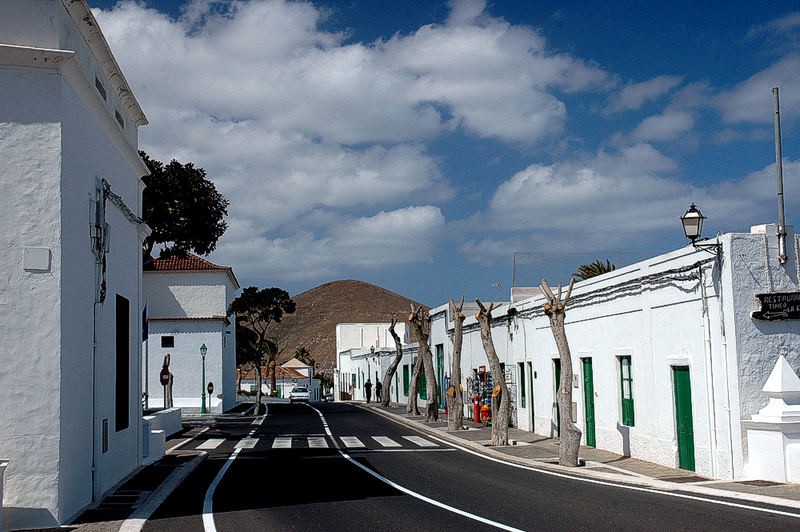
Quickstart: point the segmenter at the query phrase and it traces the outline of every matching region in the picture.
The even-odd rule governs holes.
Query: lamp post
[[[202,402],[201,409],[201,413],[207,413],[206,406],[206,400],[205,377],[205,358],[208,350],[204,342],[200,348],[202,360],[202,391],[201,396]]]
[[[690,239],[691,243],[694,248],[708,251],[712,253],[719,253],[721,243],[712,243],[700,244],[696,242],[700,237],[702,232],[703,223],[706,218],[699,210],[693,202],[680,219],[686,237]]]

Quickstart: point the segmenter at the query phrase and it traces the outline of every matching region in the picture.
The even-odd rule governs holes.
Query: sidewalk
[[[695,495],[703,495],[800,509],[800,485],[759,480],[715,480],[699,476],[693,472],[664,466],[581,445],[579,453],[581,467],[575,468],[558,465],[559,444],[557,439],[514,428],[509,428],[509,445],[502,447],[488,447],[491,437],[491,427],[485,427],[465,418],[464,425],[468,430],[453,432],[447,432],[447,416],[440,410],[440,422],[424,422],[424,416],[407,417],[405,404],[392,404],[386,409],[374,403],[353,402],[359,406],[389,418],[399,423],[484,455],[543,470],[660,490],[678,491]]]

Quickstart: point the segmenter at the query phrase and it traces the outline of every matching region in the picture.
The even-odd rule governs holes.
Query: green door
[[[561,372],[561,368],[560,359],[554,359],[553,362],[554,366],[555,380],[555,395],[554,393],[555,400],[556,420],[557,430],[557,434],[560,438],[560,409],[557,398],[560,384]]]
[[[673,373],[674,391],[676,411],[676,426],[679,460],[679,468],[694,471],[695,467],[692,410],[690,375],[689,366],[673,366]]]
[[[528,380],[529,384],[530,406],[529,410],[530,420],[530,430],[534,431],[535,418],[534,415],[534,388],[533,384],[534,378],[534,372],[532,366],[532,362],[528,362],[528,372],[529,378]]]
[[[404,396],[408,396],[409,393],[410,379],[409,365],[405,364],[403,367],[403,382]]]
[[[427,400],[427,381],[424,369],[424,364],[422,361],[419,361],[420,364],[423,364],[423,367],[421,369],[421,374],[418,394],[421,400]]]
[[[592,358],[582,358],[583,369],[584,391],[585,417],[586,445],[590,447],[596,447],[595,430],[595,418],[594,401]]]
[[[438,393],[439,407],[444,409],[445,403],[445,399],[443,387],[444,383],[444,348],[443,344],[436,344],[437,364],[437,377],[439,386],[438,387]]]

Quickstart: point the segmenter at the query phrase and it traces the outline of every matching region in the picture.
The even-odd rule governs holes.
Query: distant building
[[[3,518],[7,528],[52,527],[63,523],[98,499],[141,464],[141,244],[149,229],[141,222],[142,177],[149,172],[138,155],[138,127],[148,123],[85,0],[3,0],[0,4],[0,175],[4,187],[0,199],[0,273],[0,336],[4,340],[0,354],[0,461],[9,460],[4,479]]]
[[[157,258],[145,263],[143,290],[146,303],[149,331],[143,366],[146,377],[145,389],[148,395],[148,407],[163,407],[163,388],[159,380],[165,354],[170,354],[170,370],[173,375],[173,406],[199,411],[201,407],[201,395],[211,381],[214,386],[213,394],[205,400],[211,411],[226,411],[236,405],[236,345],[234,315],[230,318],[225,315],[239,285],[232,268],[214,264],[193,254],[181,257]],[[205,359],[205,383],[202,379],[202,359],[200,349],[204,344],[208,350]]]

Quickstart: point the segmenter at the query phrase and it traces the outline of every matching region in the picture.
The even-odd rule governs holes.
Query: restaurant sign
[[[800,319],[800,292],[786,292],[780,293],[775,292],[769,293],[755,294],[760,304],[760,310],[753,312],[752,317],[758,320],[765,320],[769,321],[776,320]]]

